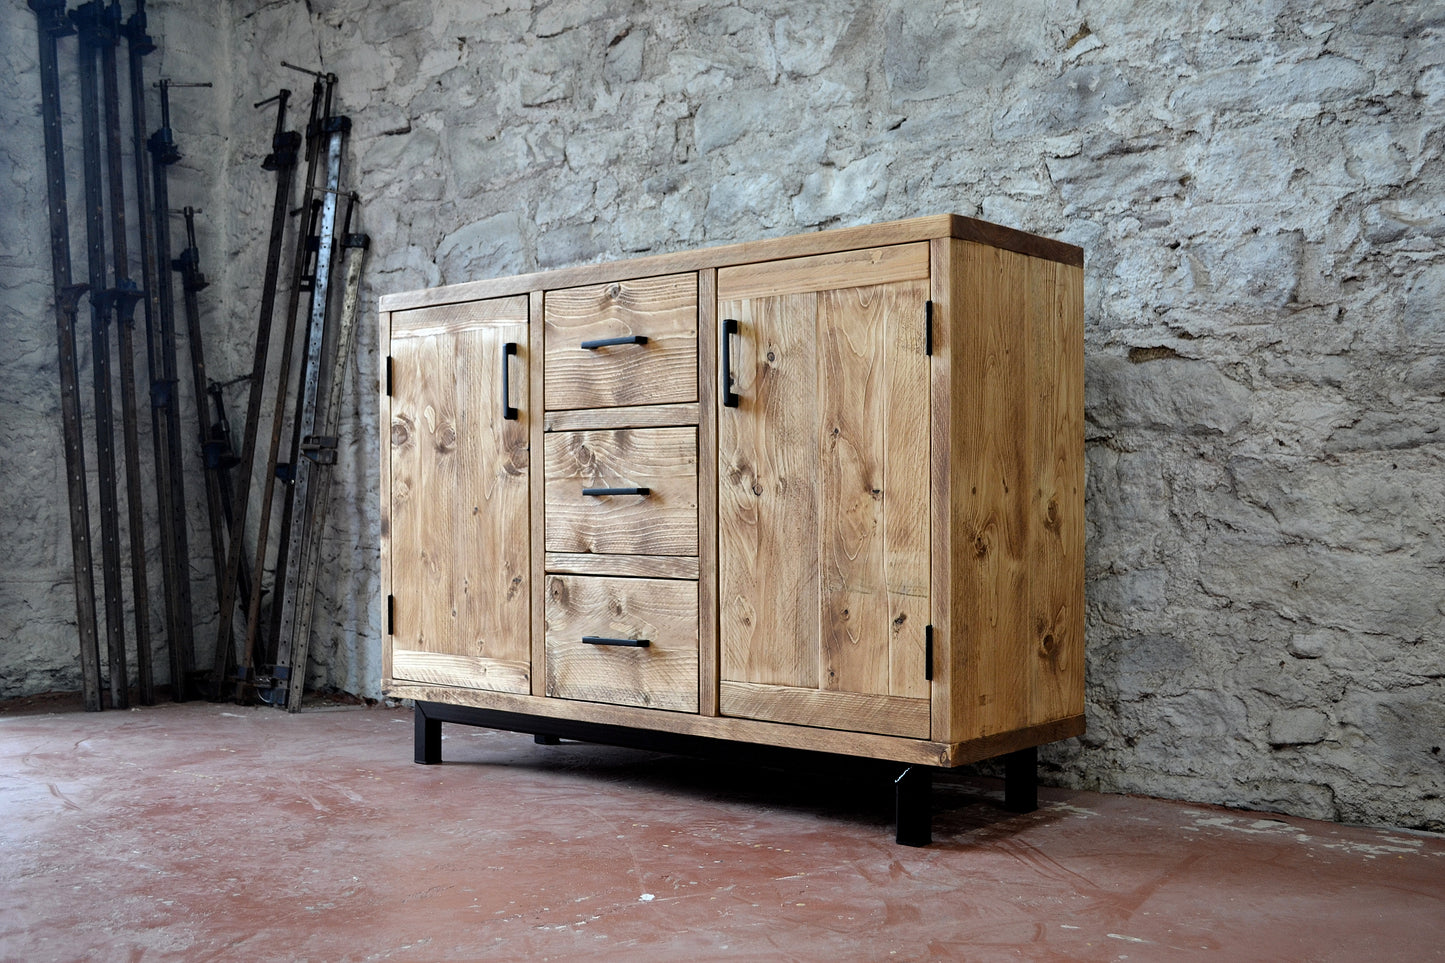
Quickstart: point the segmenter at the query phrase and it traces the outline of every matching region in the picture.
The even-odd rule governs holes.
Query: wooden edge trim
[[[378,316],[378,359],[380,368],[377,389],[379,404],[378,430],[379,452],[379,558],[382,652],[383,688],[392,677],[393,627],[390,623],[393,587],[392,581],[390,517],[391,499],[391,401],[389,379],[391,352],[391,312],[381,311]]]
[[[699,576],[698,557],[688,556],[597,555],[595,554],[546,552],[545,557],[545,571],[550,574],[614,577],[649,578],[684,580],[696,580]]]
[[[493,323],[527,323],[529,303],[527,294],[461,303],[434,305],[395,312],[392,321],[392,337],[428,337],[473,328],[480,324]]]
[[[950,233],[952,237],[963,240],[976,241],[1013,252],[1082,268],[1084,264],[1084,250],[1075,245],[965,216],[949,215],[953,222]]]
[[[1086,730],[1085,716],[1081,714],[951,745],[948,766],[959,766],[990,759],[1019,750],[1042,745],[1082,735]]]
[[[598,430],[655,427],[678,427],[696,425],[699,419],[699,403],[678,403],[676,404],[628,406],[599,409],[595,408],[546,411],[545,416],[545,431]]]
[[[511,295],[534,290],[581,286],[606,281],[619,281],[770,260],[830,253],[858,248],[924,241],[953,232],[957,215],[942,214],[780,237],[530,273],[512,277],[481,280],[384,295],[379,300],[381,310],[398,311],[419,307]]]
[[[501,660],[409,650],[393,651],[393,671],[397,681],[424,685],[463,686],[479,690],[505,693],[530,692],[530,665],[522,661]]]
[[[705,716],[717,716],[719,663],[717,575],[718,571],[717,478],[717,411],[718,367],[716,270],[709,268],[698,271],[698,393],[699,403],[697,476],[698,480],[699,582],[698,600],[699,656],[699,713]]]
[[[429,701],[534,715],[543,727],[547,719],[574,720],[787,748],[795,748],[918,765],[947,766],[952,747],[919,739],[803,727],[744,719],[707,716],[495,692],[485,692],[464,688],[398,682],[385,692],[389,698]]]
[[[954,287],[951,272],[955,243],[951,237],[930,241],[930,298],[932,302],[932,355],[930,363],[929,471],[930,475],[929,512],[931,564],[930,569],[930,600],[933,631],[932,674],[932,739],[949,743],[955,735],[952,716],[953,697],[952,647],[955,643],[952,625],[952,541],[950,525],[952,505],[951,482],[953,409],[951,383]]]
[[[909,738],[927,738],[930,732],[930,699],[916,698],[725,681],[719,684],[719,710],[722,715],[817,728],[842,729],[839,720],[847,720],[850,732],[862,731]]]
[[[544,353],[543,349],[544,297],[542,290],[529,291],[528,318],[528,355],[529,359],[528,398],[530,507],[530,589],[531,603],[530,648],[532,656],[531,686],[534,695],[544,694],[547,664],[544,634],[545,572],[544,558],[545,518],[544,413]]]
[[[802,257],[785,258],[757,264],[737,265],[719,269],[717,273],[717,297],[720,302],[803,293],[824,289],[839,289],[927,279],[929,275],[929,246],[928,241],[862,248],[841,252]]]

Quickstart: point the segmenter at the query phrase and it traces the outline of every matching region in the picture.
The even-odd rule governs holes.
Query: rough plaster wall
[[[348,165],[375,242],[366,295],[374,316],[375,293],[940,211],[971,214],[1082,244],[1087,258],[1089,735],[1045,752],[1054,779],[1074,785],[1222,802],[1348,820],[1445,829],[1445,590],[1445,449],[1439,431],[1445,382],[1443,147],[1445,143],[1445,3],[1365,2],[1137,3],[1048,0],[992,5],[940,2],[666,3],[288,0],[234,4],[234,107],[228,154],[237,229],[225,239],[231,269],[218,321],[244,368],[271,189],[258,164],[269,136],[269,115],[249,108],[281,84],[307,89],[279,60],[322,66],[341,75],[340,104],[355,122]],[[376,695],[380,628],[376,570],[376,334],[364,328],[352,426],[328,539],[311,681]],[[47,596],[5,606],[5,624],[38,636],[64,631],[70,601],[61,507],[46,524],[6,520],[22,543],[48,539]],[[32,473],[59,477],[50,417],[34,427]]]
[[[0,361],[0,540],[7,557],[0,567],[0,697],[81,688],[64,456],[61,440],[57,340],[53,310],[49,230],[35,17],[23,0],[4,0],[0,5],[0,150],[0,321],[7,342]],[[172,90],[172,128],[184,158],[169,169],[171,206],[198,208],[197,245],[212,288],[202,294],[202,329],[218,335],[211,294],[225,287],[225,265],[217,255],[219,238],[230,232],[225,170],[212,161],[221,153],[230,112],[229,15],[221,5],[154,2],[148,5],[150,30],[160,49],[145,59],[148,85],[164,76],[178,82],[213,82],[215,88]],[[178,343],[191,569],[197,615],[214,625],[215,598],[209,563],[200,457],[196,446],[189,355],[176,279]],[[84,191],[76,39],[62,38],[59,49],[73,280],[87,281]],[[76,326],[97,607],[102,661],[106,659],[93,389],[89,300],[85,300]],[[119,497],[125,637],[132,678],[137,670],[122,449],[117,335],[113,326],[109,334],[114,379],[117,475],[122,479]],[[156,682],[169,683],[158,536],[151,529],[147,564]],[[147,388],[137,387],[145,517],[157,526]],[[118,53],[126,191],[133,192],[127,51],[123,44]],[[127,215],[134,280],[141,281],[133,197]],[[139,307],[135,335],[137,377],[146,377],[145,337]],[[146,131],[161,126],[157,97],[151,89]],[[184,248],[182,221],[176,217],[172,254]]]

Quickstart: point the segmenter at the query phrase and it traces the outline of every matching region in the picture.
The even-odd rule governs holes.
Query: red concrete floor
[[[1166,801],[1044,789],[1038,813],[1008,815],[993,780],[941,781],[935,793],[935,845],[917,850],[893,844],[889,788],[850,772],[784,773],[583,744],[538,747],[529,736],[444,725],[444,765],[426,768],[412,763],[412,716],[399,708],[318,708],[299,713],[195,703],[94,714],[72,711],[0,714],[0,960],[45,961],[682,960],[1424,960],[1445,958],[1445,838],[1359,828]]]

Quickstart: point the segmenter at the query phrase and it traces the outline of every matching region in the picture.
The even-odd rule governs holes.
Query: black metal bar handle
[[[733,390],[734,384],[731,360],[731,336],[739,334],[739,323],[736,318],[723,319],[722,358],[721,364],[723,377],[723,406],[728,407],[739,407],[739,397]]]
[[[648,337],[641,335],[625,336],[584,341],[580,343],[580,348],[590,350],[619,345],[643,345],[648,343]]]
[[[635,495],[646,496],[650,494],[650,487],[597,487],[593,488],[583,487],[582,495],[589,496],[624,495]]]
[[[504,420],[517,420],[519,415],[518,409],[510,405],[510,358],[517,354],[518,342],[506,342],[503,347],[502,362],[502,411]]]
[[[646,639],[614,638],[590,636],[583,636],[581,640],[583,644],[635,647],[641,647],[645,648],[650,646],[650,641]]]

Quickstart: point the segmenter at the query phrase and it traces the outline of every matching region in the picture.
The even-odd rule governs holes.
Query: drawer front
[[[545,609],[546,695],[557,698],[687,712],[698,711],[698,599],[697,582],[647,579],[552,575],[547,578]]]
[[[697,343],[697,275],[692,273],[616,282],[546,292],[544,296],[544,405],[551,410],[690,402],[698,400]]]
[[[545,435],[545,547],[547,552],[617,555],[698,555],[697,429],[693,427],[557,432]]]

